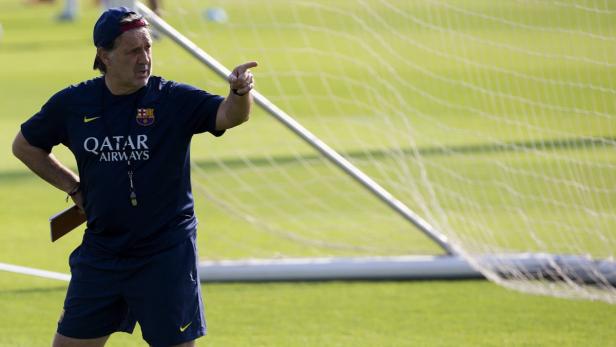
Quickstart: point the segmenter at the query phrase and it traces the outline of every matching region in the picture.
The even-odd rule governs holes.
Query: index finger
[[[238,71],[238,75],[243,73],[250,68],[257,67],[258,65],[259,64],[255,61],[251,61],[240,65],[237,67],[236,68],[237,73]]]

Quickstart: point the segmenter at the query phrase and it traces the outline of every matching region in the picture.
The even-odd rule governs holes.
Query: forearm
[[[79,182],[79,176],[59,162],[54,155],[34,146],[30,145],[19,131],[14,141],[12,148],[13,154],[26,165],[26,166],[40,177],[57,188],[67,193],[75,189]]]
[[[231,91],[220,106],[218,119],[224,122],[217,122],[217,130],[224,130],[238,125],[248,120],[252,105],[252,97],[251,93],[241,96],[237,95]]]
[[[219,107],[216,119],[216,130],[224,130],[238,125],[248,120],[252,105],[253,98],[250,92],[254,86],[253,75],[249,69],[258,65],[255,61],[242,64],[235,68],[228,77],[230,89],[229,94]]]

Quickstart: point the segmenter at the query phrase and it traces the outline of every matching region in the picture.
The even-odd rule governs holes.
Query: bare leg
[[[64,336],[56,332],[53,342],[52,347],[103,347],[108,339],[109,335],[97,338],[91,339],[77,339]]]

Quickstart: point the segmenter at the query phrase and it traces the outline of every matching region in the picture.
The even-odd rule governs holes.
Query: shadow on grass
[[[27,294],[49,293],[52,292],[63,292],[67,291],[68,283],[63,286],[59,286],[39,288],[28,288],[16,289],[4,290],[0,290],[0,299],[4,295]]]
[[[437,146],[414,148],[381,149],[375,150],[340,152],[343,156],[349,159],[372,159],[393,158],[402,156],[409,157],[416,156],[429,157],[495,153],[541,151],[552,150],[575,150],[589,148],[611,148],[616,149],[616,137],[590,137],[544,140],[520,141],[452,146]],[[242,168],[247,167],[292,164],[313,160],[314,161],[324,159],[322,155],[315,153],[292,156],[258,157],[239,159],[209,160],[203,160],[194,162],[203,169],[216,169],[221,167],[232,168]]]
[[[359,160],[368,158],[372,159],[393,158],[403,156],[420,156],[424,157],[445,156],[452,156],[495,153],[558,150],[573,150],[589,148],[616,149],[616,137],[611,136],[603,137],[586,137],[544,140],[520,141],[452,146],[437,146],[414,148],[380,149],[374,150],[341,152],[342,155],[351,160],[355,159]],[[322,155],[315,153],[311,154],[295,155],[240,158],[232,158],[220,160],[206,160],[194,161],[202,169],[214,170],[224,168],[240,168],[291,164],[295,164],[307,161],[316,161],[324,159]],[[37,178],[34,174],[25,169],[0,172],[0,182],[12,182],[20,180]]]

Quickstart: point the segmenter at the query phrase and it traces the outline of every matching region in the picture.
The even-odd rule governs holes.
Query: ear
[[[110,65],[111,60],[112,56],[111,52],[99,47],[98,49],[97,47],[97,55],[99,58],[105,65],[106,66]]]

